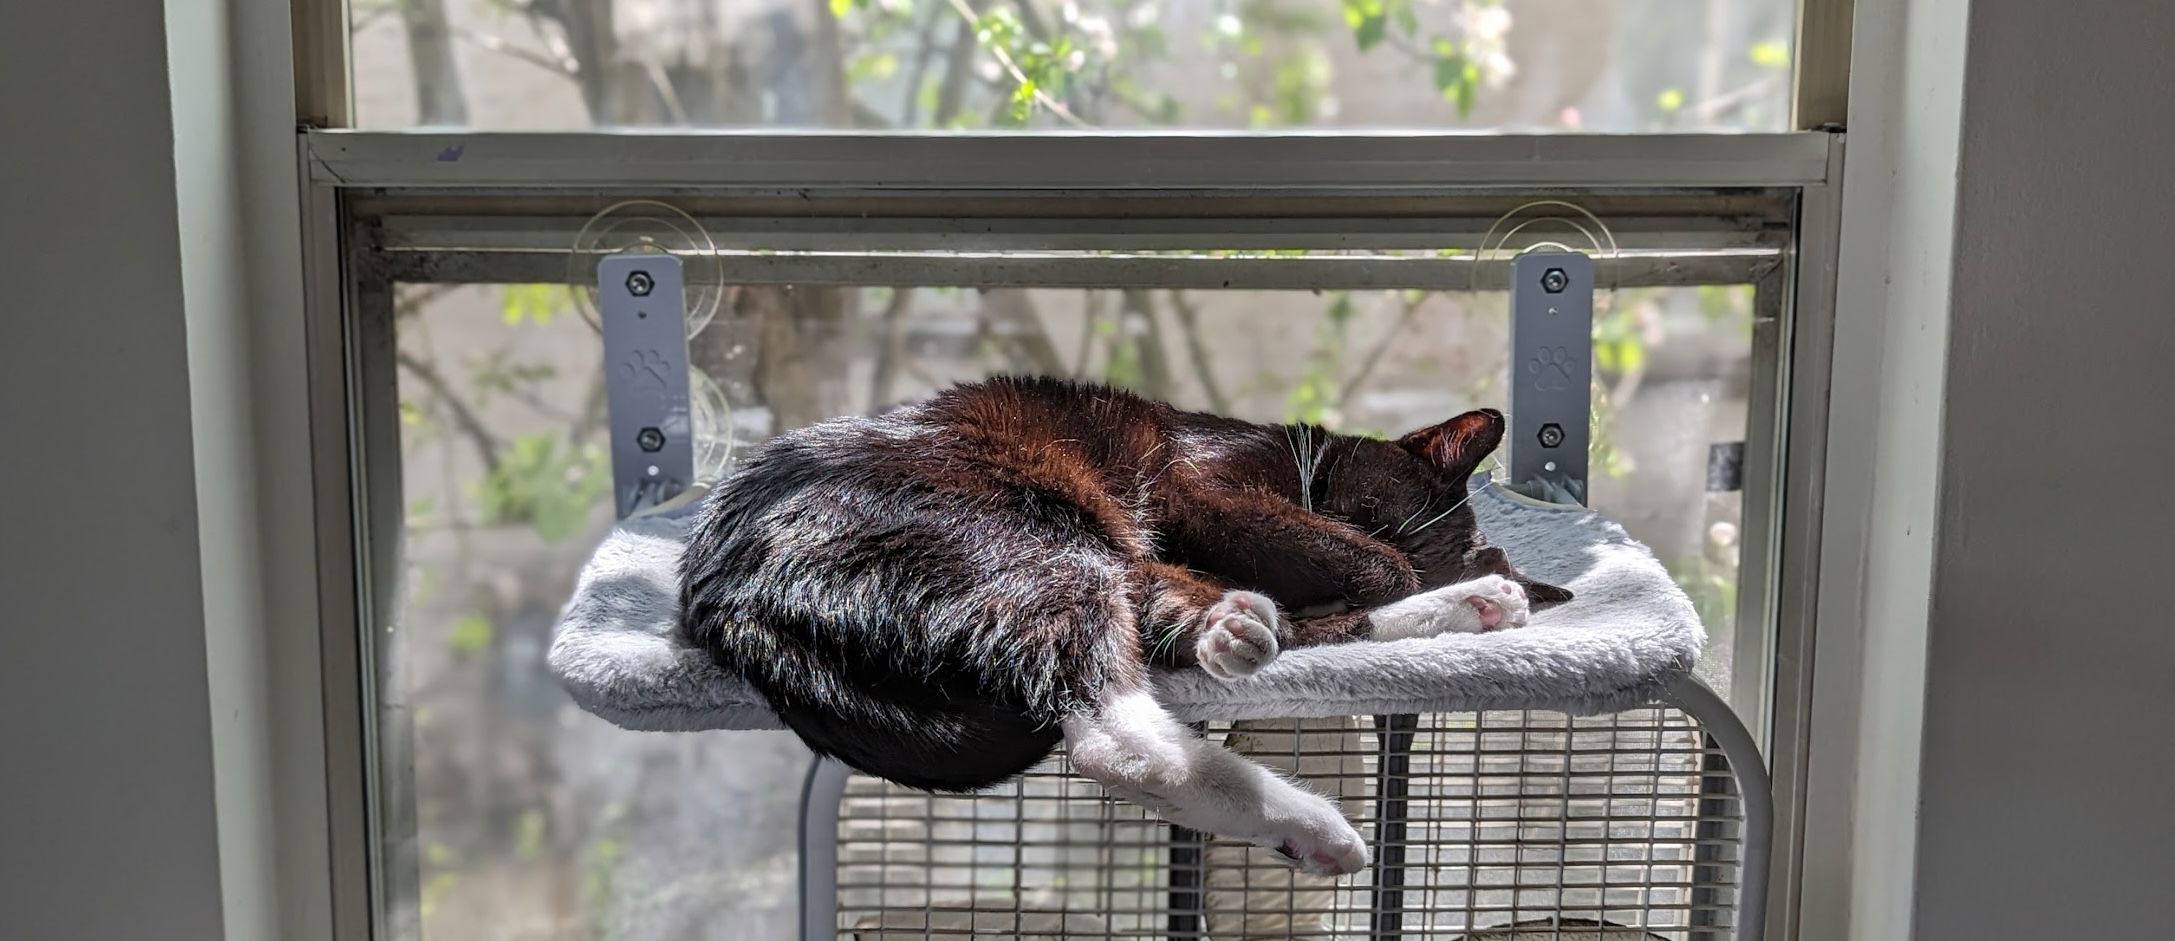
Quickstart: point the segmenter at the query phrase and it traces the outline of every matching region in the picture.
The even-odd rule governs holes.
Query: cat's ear
[[[1507,556],[1500,548],[1489,546],[1478,550],[1474,557],[1474,562],[1480,573],[1500,575],[1511,580],[1524,589],[1530,604],[1536,609],[1569,601],[1575,596],[1570,590],[1533,579],[1516,569],[1510,562]]]
[[[1461,476],[1468,475],[1501,443],[1506,421],[1501,413],[1491,409],[1481,409],[1462,414],[1445,422],[1412,432],[1397,441],[1400,446],[1450,474]]]

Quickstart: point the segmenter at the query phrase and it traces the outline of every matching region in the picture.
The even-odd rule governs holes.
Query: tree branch
[[[940,128],[944,127],[957,116],[963,106],[967,83],[972,71],[973,51],[976,45],[974,28],[971,22],[960,22],[947,55],[946,69],[940,86],[935,110],[932,114],[931,126]]]
[[[1062,103],[1055,100],[1036,85],[1031,94],[1032,98],[1066,123],[1078,128],[1086,129],[1093,127],[1074,114]],[[1011,77],[1018,86],[1033,86],[1031,81],[1005,49],[990,45],[989,50],[1000,65]],[[979,17],[964,0],[946,0],[949,4],[966,22],[970,33]]]
[[[521,61],[569,79],[578,79],[581,74],[579,64],[569,59],[554,59],[509,43],[504,38],[483,33],[467,28],[456,28],[455,36],[484,50]]]
[[[1170,292],[1172,305],[1181,328],[1189,359],[1212,411],[1221,414],[1229,414],[1230,403],[1214,373],[1204,340],[1200,332],[1199,309],[1187,299],[1182,291],[1174,290]]]
[[[443,0],[404,0],[400,7],[415,77],[415,98],[419,125],[464,125],[468,123],[468,112],[462,80],[449,37],[452,33]]]
[[[1142,345],[1140,358],[1145,391],[1153,398],[1166,399],[1170,397],[1174,383],[1167,347],[1164,341],[1163,329],[1154,307],[1152,296],[1147,290],[1129,289],[1123,292],[1123,309],[1143,319],[1146,328],[1140,339]]]
[[[1712,121],[1749,103],[1753,100],[1774,90],[1781,80],[1781,75],[1764,78],[1717,95],[1685,110],[1684,114],[1705,121]]]
[[[1036,9],[1031,0],[1014,0],[1013,5],[1019,13],[1022,25],[1031,36],[1048,44],[1053,38],[1046,21],[1040,11]]]
[[[913,288],[894,285],[892,297],[880,316],[881,340],[873,373],[868,411],[873,414],[891,404],[892,388],[895,383],[901,360],[905,358],[905,315],[912,304]]]
[[[456,427],[471,441],[489,472],[496,472],[500,465],[501,442],[491,434],[478,417],[453,391],[445,378],[429,363],[405,351],[396,351],[396,361],[400,367],[406,369],[434,393],[450,414]]]
[[[1349,402],[1362,386],[1373,374],[1388,350],[1401,336],[1430,295],[1424,293],[1412,298],[1400,298],[1402,309],[1396,323],[1373,346],[1362,361],[1360,368],[1342,387],[1336,400],[1340,405]]]
[[[937,56],[935,33],[941,19],[939,6],[930,5],[918,30],[918,49],[913,66],[907,77],[901,112],[903,126],[914,127],[918,118],[922,87]]]
[[[996,335],[996,339],[1013,362],[1024,366],[1034,374],[1045,376],[1062,376],[1063,364],[1041,321],[1027,292],[1020,289],[999,289],[982,291],[981,315],[985,336],[991,326],[1000,324],[1010,328],[1010,332]]]
[[[682,103],[669,77],[665,72],[662,66],[653,59],[645,57],[641,62],[643,73],[651,84],[671,121],[676,124],[685,125],[690,123],[688,112]]]
[[[1101,315],[1098,292],[1092,289],[1083,291],[1082,324],[1076,360],[1070,374],[1075,379],[1085,378],[1093,346],[1094,328]]]
[[[407,286],[409,288],[394,300],[394,314],[396,319],[413,315],[426,305],[462,286],[456,284],[432,283]]]

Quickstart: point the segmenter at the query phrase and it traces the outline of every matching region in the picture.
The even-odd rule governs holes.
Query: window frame
[[[369,625],[384,623],[399,557],[399,459],[390,313],[394,280],[498,281],[563,278],[565,251],[521,242],[524,229],[617,194],[654,195],[769,221],[753,239],[821,241],[826,226],[870,208],[903,231],[949,223],[968,248],[1002,246],[1007,218],[1018,239],[1048,241],[1022,209],[1065,207],[1062,225],[1168,244],[1189,238],[1228,246],[1232,239],[1346,238],[1355,248],[1479,239],[1494,206],[1531,197],[1622,207],[1626,247],[1640,244],[1639,206],[1667,205],[1666,220],[1714,219],[1712,265],[1741,264],[1726,253],[1758,245],[1735,226],[1750,204],[1786,205],[1788,238],[1756,278],[1756,328],[1775,357],[1755,364],[1745,503],[1746,531],[1771,534],[1746,546],[1741,571],[1763,583],[1740,600],[1740,625],[1772,626],[1771,647],[1740,642],[1738,670],[1773,663],[1767,703],[1740,712],[1768,743],[1779,808],[1769,937],[1792,937],[1803,820],[1815,570],[1819,547],[1842,138],[1840,134],[1544,136],[1405,134],[1226,134],[952,135],[894,136],[835,134],[532,134],[305,131],[301,138],[312,437],[335,937],[392,937],[419,926],[375,923],[414,877],[413,861],[383,860],[378,832],[404,823],[381,819],[380,783],[412,766],[396,735],[378,727],[376,690],[398,680],[375,658]],[[825,258],[788,255],[745,256],[734,274],[782,281],[820,278]],[[1673,257],[1621,265],[1619,284],[1695,283],[1715,275]],[[1332,272],[1362,285],[1383,259],[1317,259],[1309,278]],[[467,246],[428,262],[375,247],[430,244]],[[1474,286],[1456,259],[1427,259],[1445,286]],[[1155,207],[1153,214],[1097,217],[1092,208],[1122,201]],[[934,201],[977,211],[937,220],[910,208]],[[821,207],[809,215],[748,213],[783,202]],[[1250,260],[1196,259],[1185,279]]]
[[[1330,196],[1393,195],[1420,197],[1464,186],[1575,198],[1625,188],[1663,191],[1762,186],[1794,191],[1795,239],[1759,291],[1762,321],[1778,307],[1787,317],[1775,368],[1755,371],[1755,399],[1772,403],[1773,413],[1748,423],[1773,439],[1748,442],[1748,456],[1767,450],[1781,482],[1746,480],[1746,520],[1765,513],[1774,533],[1758,561],[1747,544],[1743,570],[1763,564],[1773,580],[1765,602],[1776,626],[1771,702],[1745,724],[1767,731],[1778,813],[1768,938],[1796,937],[1806,809],[1803,791],[1812,721],[1812,668],[1834,327],[1844,125],[1848,111],[1854,0],[1799,0],[1791,92],[1793,133],[1747,135],[1501,136],[1318,134],[1036,134],[974,144],[995,153],[1058,155],[1053,165],[1034,159],[994,167],[1019,189],[1048,196],[1051,185],[1095,201],[1127,195],[1120,187],[1082,192],[1066,173],[1101,173],[1104,181],[1156,180],[1130,195],[1178,195],[1163,176],[1117,174],[1108,158],[1140,170],[1178,171],[1202,187],[1195,197],[1233,198],[1283,172],[1296,174],[1260,194],[1288,200],[1310,182]],[[321,675],[285,706],[321,714],[326,838],[308,848],[322,853],[330,889],[329,937],[357,941],[396,933],[405,926],[373,924],[382,890],[371,819],[382,756],[369,746],[376,716],[368,699],[377,668],[363,627],[367,611],[390,600],[368,594],[397,558],[394,541],[370,538],[401,521],[369,516],[369,488],[398,471],[397,451],[386,453],[390,417],[360,408],[364,391],[390,387],[389,356],[364,355],[391,338],[360,328],[356,314],[391,301],[355,268],[350,248],[369,237],[357,200],[400,192],[427,216],[434,200],[482,199],[467,206],[522,217],[537,190],[594,196],[626,185],[629,165],[644,168],[644,193],[690,195],[738,184],[750,191],[863,182],[866,196],[898,195],[917,171],[878,153],[839,176],[813,177],[808,166],[702,163],[738,148],[785,153],[852,135],[585,133],[545,135],[342,131],[354,124],[348,0],[288,0],[301,208],[304,386],[267,390],[304,396],[310,420],[309,463],[315,511],[308,519],[271,521],[313,548]],[[1383,144],[1408,156],[1361,171],[1338,156]],[[955,168],[929,166],[918,175],[963,184]],[[1229,171],[1266,159],[1275,166],[1234,179]],[[461,149],[451,165],[435,160],[448,146]]]

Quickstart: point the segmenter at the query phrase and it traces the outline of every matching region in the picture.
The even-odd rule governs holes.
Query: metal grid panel
[[[1339,799],[1373,845],[1375,869],[1340,881],[1295,875],[1261,849],[1172,829],[1073,773],[1060,753],[1018,781],[977,796],[931,796],[856,775],[847,786],[838,823],[836,928],[842,941],[970,937],[1296,939],[1686,939],[1728,936],[1736,907],[1742,809],[1727,762],[1687,715],[1657,706],[1606,717],[1570,719],[1555,713],[1517,712],[1241,723],[1209,729],[1210,735]]]

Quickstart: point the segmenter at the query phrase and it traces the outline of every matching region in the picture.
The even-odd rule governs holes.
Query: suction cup
[[[735,426],[734,414],[728,399],[717,383],[699,369],[689,369],[691,426],[694,438],[693,458],[695,479],[700,483],[711,484],[722,479],[730,472],[735,451]]]
[[[686,335],[691,338],[700,333],[713,318],[725,293],[721,257],[711,236],[693,217],[672,205],[652,200],[629,200],[611,205],[591,218],[578,233],[570,253],[567,280],[579,314],[594,328],[602,330],[596,291],[596,266],[599,258],[620,253],[665,252],[679,257],[685,274]]]
[[[1508,262],[1530,251],[1584,252],[1598,261],[1616,259],[1621,253],[1613,234],[1601,220],[1583,207],[1561,200],[1536,200],[1518,206],[1497,219],[1483,236],[1476,254],[1476,270],[1491,267],[1488,262]],[[1612,308],[1616,288],[1613,269],[1605,277],[1597,277],[1595,311],[1597,317]]]

